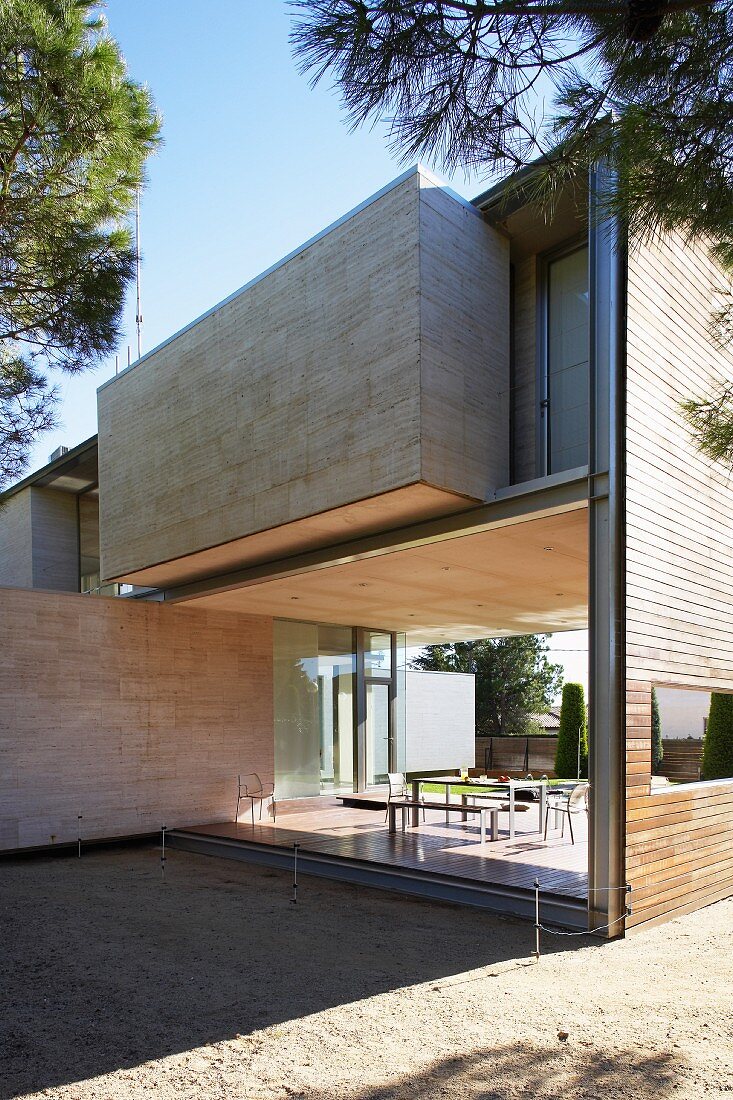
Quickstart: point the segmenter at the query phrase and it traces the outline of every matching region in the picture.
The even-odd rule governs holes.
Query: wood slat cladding
[[[651,690],[653,683],[733,691],[733,559],[730,548],[733,525],[733,492],[727,471],[698,454],[678,407],[683,398],[713,393],[733,370],[733,354],[718,347],[709,333],[711,311],[726,279],[703,248],[672,237],[653,244],[636,244],[630,251],[628,268],[626,510],[626,652],[627,676],[626,805],[626,869],[633,891],[633,914],[626,926],[631,928],[694,909],[733,892],[733,780],[686,784],[651,793]]]
[[[428,176],[414,172],[99,390],[102,571],[106,579],[119,578],[260,533],[401,489],[423,483],[447,491],[445,513],[485,498],[508,479],[508,241],[474,212],[441,190]],[[358,535],[344,520],[340,538]]]
[[[13,849],[76,840],[79,813],[83,815],[82,834],[87,839],[144,833],[168,825],[231,820],[235,809],[237,773],[257,771],[264,780],[273,778],[272,705],[272,621],[264,618],[166,606],[162,604],[0,588],[0,608],[5,646],[0,669],[0,849]]]

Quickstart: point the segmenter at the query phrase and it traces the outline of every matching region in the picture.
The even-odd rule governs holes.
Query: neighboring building
[[[659,708],[662,735],[663,739],[703,739],[710,707],[710,692],[698,690],[692,691],[676,688],[667,688],[659,686],[656,690]]]
[[[551,735],[555,735],[559,732],[560,724],[560,716],[561,712],[560,707],[550,708],[545,712],[529,714],[528,720],[533,728],[537,727],[544,733]]]
[[[589,868],[591,925],[623,928],[624,885],[635,887],[629,927],[692,908],[731,892],[733,877],[724,859],[733,823],[733,780],[651,792],[650,706],[653,684],[733,691],[732,574],[733,491],[726,471],[699,456],[681,418],[679,401],[729,379],[733,358],[710,337],[707,312],[725,278],[705,251],[678,238],[627,242],[619,224],[604,217],[604,173],[574,182],[548,222],[504,185],[467,204],[423,169],[412,170],[99,389],[98,480],[64,481],[83,444],[3,496],[1,591],[5,643],[0,783],[3,847],[21,847],[74,837],[79,812],[93,837],[231,817],[231,778],[253,770],[288,794],[367,789],[407,763],[400,731],[404,645],[589,627],[590,644],[591,839]],[[73,594],[109,585],[137,599],[96,599]],[[88,540],[99,496],[99,566]],[[706,830],[714,814],[721,857],[712,861]]]

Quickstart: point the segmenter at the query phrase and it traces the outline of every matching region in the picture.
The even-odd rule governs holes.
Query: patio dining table
[[[542,832],[545,815],[548,783],[547,779],[511,779],[504,781],[489,779],[471,778],[464,780],[459,776],[425,776],[411,778],[412,794],[412,802],[418,803],[420,795],[420,784],[425,783],[433,783],[445,786],[445,802],[450,803],[451,787],[465,787],[467,792],[460,795],[464,805],[470,796],[469,789],[485,787],[487,796],[495,792],[501,797],[501,792],[508,792],[509,812],[509,838],[515,837],[515,804],[517,791],[532,789],[539,789],[539,831]],[[411,814],[411,825],[417,827],[419,824],[419,808],[413,807]]]

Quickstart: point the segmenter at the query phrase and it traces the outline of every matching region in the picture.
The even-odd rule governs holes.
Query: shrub
[[[656,689],[652,688],[651,709],[651,748],[652,774],[659,775],[663,756],[663,749],[661,723]]]
[[[583,685],[576,683],[566,683],[563,687],[561,713],[555,762],[555,774],[561,778],[575,778],[578,773],[578,746],[580,737],[580,775],[586,778],[588,765],[588,751],[586,713]]]
[[[704,741],[702,763],[702,775],[704,779],[727,778],[733,776],[733,694],[712,693],[708,721]]]

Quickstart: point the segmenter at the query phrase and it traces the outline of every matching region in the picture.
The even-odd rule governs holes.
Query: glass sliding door
[[[353,685],[354,676],[353,631],[349,627],[320,625],[318,629],[319,651],[320,755],[319,759],[320,789],[324,791],[354,790],[354,708]]]
[[[549,260],[546,271],[546,332],[545,421],[547,474],[586,465],[588,460],[589,385],[589,305],[588,248],[584,246]]]
[[[366,687],[366,786],[381,785],[387,783],[387,773],[393,769],[390,765],[390,750],[391,746],[390,727],[390,685],[383,683],[373,683],[367,682]]]
[[[274,620],[274,744],[276,793],[279,799],[311,797],[324,793],[344,793],[387,784],[387,772],[404,770],[405,750],[405,638],[389,632],[316,623]]]
[[[397,771],[395,744],[396,722],[396,635],[389,632],[365,629],[357,632],[360,664],[363,668],[364,686],[363,690],[364,710],[363,720],[360,724],[363,774],[360,778],[362,787],[380,786],[386,783],[388,771]]]
[[[281,799],[315,796],[324,791],[353,790],[355,773],[354,674],[353,630],[347,627],[276,620],[274,624],[274,743],[276,792]]]

